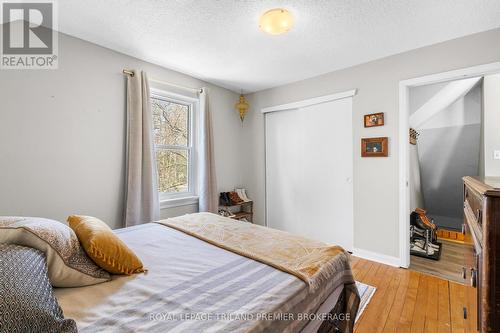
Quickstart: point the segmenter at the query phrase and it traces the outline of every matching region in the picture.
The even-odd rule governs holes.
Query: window
[[[153,129],[155,150],[158,175],[158,189],[160,193],[160,200],[164,201],[167,200],[195,196],[195,160],[194,115],[195,101],[188,98],[183,98],[178,96],[174,97],[164,92],[154,90],[151,97],[151,105],[153,117]]]

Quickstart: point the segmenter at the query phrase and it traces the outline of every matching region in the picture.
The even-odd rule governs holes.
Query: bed
[[[66,318],[71,318],[76,321],[79,332],[265,332],[322,332],[351,331],[360,297],[355,293],[347,294],[346,287],[352,288],[354,283],[348,262],[341,265],[343,269],[322,283],[321,287],[313,290],[298,277],[259,261],[227,250],[166,225],[158,223],[149,223],[138,226],[121,229],[114,231],[142,260],[149,272],[128,276],[113,276],[112,281],[91,286],[75,288],[55,288],[55,294]],[[345,261],[345,256],[338,255],[339,259]]]

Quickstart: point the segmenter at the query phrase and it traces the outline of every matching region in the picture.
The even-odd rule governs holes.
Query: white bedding
[[[327,298],[323,311],[327,314],[336,303],[341,287],[335,288],[339,281],[333,281],[313,295],[309,293],[305,283],[294,276],[253,260],[232,253],[160,224],[152,223],[116,231],[117,235],[140,257],[149,273],[130,276],[114,276],[111,282],[80,288],[56,288],[55,294],[64,312],[65,317],[75,319],[80,332],[282,332],[316,331],[321,322],[310,322],[306,330],[307,320],[285,320],[284,313],[290,313],[297,319],[299,313],[314,313]]]

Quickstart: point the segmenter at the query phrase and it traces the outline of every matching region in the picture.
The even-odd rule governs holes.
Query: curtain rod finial
[[[132,76],[130,77],[134,77],[135,74],[134,71],[126,69],[123,69],[123,73]]]

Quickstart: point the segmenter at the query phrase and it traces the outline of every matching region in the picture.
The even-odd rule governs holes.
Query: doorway
[[[463,190],[462,177],[467,176],[478,176],[485,173],[481,169],[482,105],[483,77],[476,77],[410,88],[409,95],[410,124],[411,138],[409,147],[410,163],[409,189],[410,193],[410,269],[422,272],[458,282],[464,282],[461,273],[465,256],[468,250],[461,232],[463,221]]]
[[[455,232],[461,235],[462,214],[462,201],[461,176],[470,175],[484,176],[486,156],[483,123],[484,112],[478,113],[477,108],[469,113],[474,107],[470,102],[481,102],[482,77],[490,76],[500,72],[500,63],[493,63],[404,81],[400,83],[400,206],[400,250],[401,266],[408,268],[410,264],[411,213],[417,207],[428,211],[420,214],[438,227],[436,231],[441,230]],[[414,145],[409,143],[409,132],[413,125],[418,144]],[[454,249],[445,241],[442,250],[451,255]],[[454,266],[449,273],[461,277]],[[421,267],[429,267],[430,259]],[[452,195],[442,196],[447,191]],[[415,101],[418,94],[421,101]],[[451,261],[444,258],[443,262]]]

